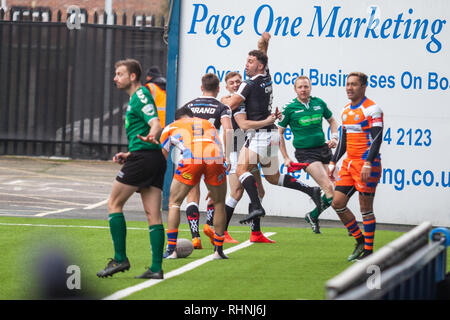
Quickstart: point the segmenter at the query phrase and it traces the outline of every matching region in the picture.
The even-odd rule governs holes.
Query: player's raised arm
[[[267,54],[268,49],[269,41],[271,37],[271,36],[268,32],[264,32],[261,36],[259,40],[258,41],[257,46],[258,44],[258,49],[266,54]]]

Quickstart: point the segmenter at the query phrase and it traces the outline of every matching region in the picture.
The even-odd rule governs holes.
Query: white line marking
[[[17,194],[13,194],[0,192],[0,195],[3,195],[15,197],[20,197],[25,198],[34,199],[42,201],[52,202],[68,204],[73,205],[84,206],[85,204],[76,203],[72,202],[54,199],[46,198],[45,197],[33,196]]]
[[[155,285],[163,281],[179,275],[185,272],[192,270],[197,267],[206,263],[213,260],[214,253],[205,257],[187,264],[182,267],[172,271],[164,275],[164,279],[159,280],[153,279],[148,280],[136,285],[116,292],[111,295],[104,298],[101,300],[117,300],[122,299],[132,294]],[[237,245],[223,251],[226,254],[228,254],[247,247],[254,244],[248,240],[238,245]],[[273,232],[269,232],[264,234],[267,237],[277,234]]]
[[[111,185],[111,182],[100,181],[95,179],[91,180],[87,179],[82,179],[71,177],[60,176],[49,174],[42,173],[38,172],[28,171],[30,170],[17,169],[6,167],[0,167],[0,170],[3,170],[8,172],[15,171],[29,174],[35,176],[47,177],[55,179],[59,179],[72,181],[79,182],[87,182],[91,184],[93,183],[96,184],[101,184],[109,186]]]
[[[101,206],[107,203],[108,201],[108,199],[101,201],[97,203],[87,206],[82,209],[86,210],[90,210]]]
[[[5,182],[1,184],[8,185],[12,185],[19,184],[25,181],[21,180],[12,180],[14,181],[6,182]]]
[[[58,225],[36,224],[29,224],[7,223],[1,223],[0,221],[0,225],[11,226],[20,226],[41,227],[46,227],[67,228],[78,228],[99,229],[109,229],[109,226],[89,226],[67,225]],[[136,230],[147,231],[150,229],[146,228],[132,227],[127,227],[127,230]],[[22,217],[33,217],[29,215],[7,215],[13,217],[19,216]],[[249,233],[249,231],[244,231],[234,230],[233,233]],[[179,229],[179,232],[190,232],[190,229]],[[0,216],[3,216],[7,214],[5,214],[0,214]]]
[[[50,211],[39,213],[35,215],[32,216],[36,217],[41,217],[46,216],[52,214],[60,213],[70,211],[76,209],[74,208],[63,208],[65,209],[53,210],[55,211]]]
[[[67,225],[56,225],[36,224],[27,224],[7,223],[0,223],[0,225],[11,226],[20,226],[41,227],[45,227],[66,228],[78,228],[99,229],[109,229],[109,227],[107,226],[87,226]],[[127,227],[127,230],[143,230],[148,231],[148,228]]]

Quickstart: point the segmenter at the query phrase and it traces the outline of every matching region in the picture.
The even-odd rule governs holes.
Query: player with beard
[[[281,117],[281,113],[277,110],[272,114],[272,101],[273,97],[272,86],[272,81],[268,66],[268,58],[263,50],[251,50],[248,55],[245,67],[245,71],[249,79],[243,81],[237,92],[225,101],[233,110],[244,104],[246,110],[235,117],[239,127],[247,132],[246,142],[239,155],[236,172],[242,185],[249,196],[251,202],[248,216],[239,222],[247,223],[266,214],[258,195],[257,184],[251,171],[260,164],[265,178],[269,183],[300,191],[309,195],[321,212],[321,196],[319,187],[311,187],[288,175],[279,173],[278,149],[280,141],[280,137],[274,122]],[[264,32],[258,43],[258,48],[267,48],[271,34]]]

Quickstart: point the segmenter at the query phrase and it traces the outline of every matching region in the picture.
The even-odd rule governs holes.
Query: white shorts
[[[255,132],[249,132],[245,146],[246,147],[253,152],[257,154],[264,174],[271,175],[275,174],[278,169],[278,153],[280,142],[280,138],[278,130],[274,129],[275,130],[267,130]]]
[[[238,162],[239,152],[233,151],[235,152],[230,152],[229,158],[231,166],[229,173],[230,174],[235,174]]]

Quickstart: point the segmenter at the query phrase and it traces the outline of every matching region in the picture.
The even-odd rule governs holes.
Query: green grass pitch
[[[263,232],[277,232],[271,238],[277,242],[273,244],[254,244],[230,254],[230,259],[210,261],[194,269],[126,297],[126,299],[186,300],[209,299],[220,300],[224,299],[243,300],[291,300],[298,299],[319,300],[325,298],[324,283],[347,268],[351,264],[345,260],[354,248],[354,240],[348,236],[345,228],[323,228],[321,235],[313,234],[309,228],[267,228]],[[105,267],[108,257],[113,257],[113,249],[107,221],[97,220],[75,220],[36,218],[0,217],[0,242],[2,246],[2,262],[0,266],[0,299],[33,299],[39,296],[38,262],[47,248],[58,248],[68,254],[71,262],[80,267],[81,281],[81,292],[103,298],[119,290],[144,282],[133,277],[140,274],[151,264],[151,253],[147,226],[145,222],[127,221],[127,254],[131,263],[131,268],[128,272],[115,274],[112,278],[100,279],[96,277],[96,272]],[[166,273],[212,253],[212,246],[207,237],[202,235],[203,249],[194,251],[187,259],[164,260],[162,270]],[[375,241],[375,251],[400,236],[401,232],[377,230]],[[236,227],[229,228],[230,235],[241,242],[248,240],[250,233],[248,226]],[[180,225],[179,237],[191,239],[187,225]],[[225,249],[234,245],[225,244]]]

